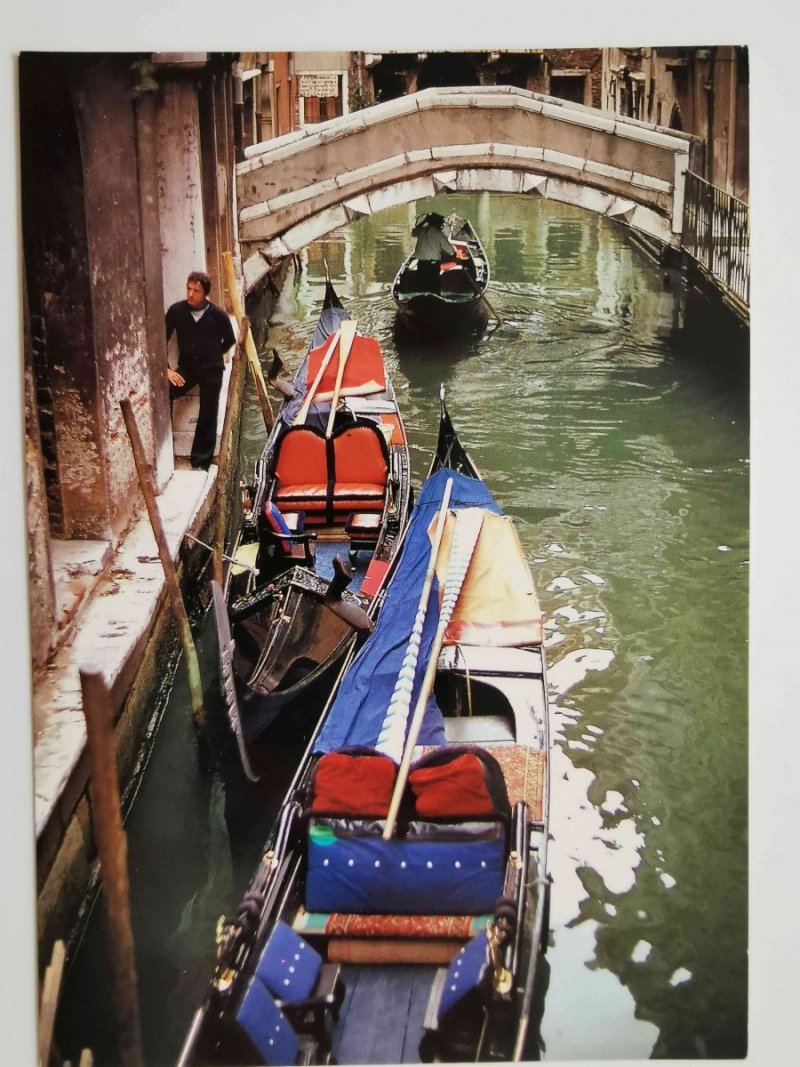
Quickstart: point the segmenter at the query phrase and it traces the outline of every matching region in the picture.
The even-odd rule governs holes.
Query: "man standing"
[[[455,248],[445,236],[442,229],[445,219],[439,213],[431,212],[422,217],[411,231],[416,240],[416,245],[413,253],[417,260],[418,283],[420,291],[440,292],[440,263],[455,256]]]
[[[219,399],[224,369],[224,354],[235,344],[235,337],[229,317],[225,311],[208,300],[212,282],[205,272],[195,271],[188,275],[186,299],[170,305],[165,317],[167,343],[176,332],[179,354],[177,370],[167,368],[170,402],[183,395],[196,385],[199,385],[200,407],[191,453],[191,462],[194,469],[208,470],[215,449]]]

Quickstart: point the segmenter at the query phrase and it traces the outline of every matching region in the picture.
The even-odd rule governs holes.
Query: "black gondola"
[[[534,994],[542,980],[548,905],[549,717],[541,615],[531,577],[511,520],[500,512],[452,429],[443,400],[439,444],[430,475],[421,491],[374,632],[346,665],[283,804],[256,873],[235,917],[218,926],[218,963],[206,1000],[196,1014],[181,1053],[179,1067],[207,1064],[370,1063],[531,1059]]]
[[[250,745],[268,726],[309,729],[322,708],[340,662],[359,631],[369,631],[375,592],[381,587],[407,521],[410,503],[410,462],[404,426],[377,341],[358,333],[328,279],[324,303],[308,352],[292,382],[275,380],[285,399],[256,468],[254,484],[245,488],[246,511],[224,589],[212,582],[220,656],[222,689],[228,717],[248,777],[255,777]]]
[[[485,251],[469,220],[452,213],[444,220],[442,231],[455,249],[455,257],[440,264],[438,273],[431,282],[426,274],[419,269],[418,261],[413,253],[405,259],[393,282],[391,292],[398,309],[398,325],[411,331],[426,334],[439,333],[470,324],[481,305],[489,281],[490,271]],[[426,217],[421,216],[417,225]]]

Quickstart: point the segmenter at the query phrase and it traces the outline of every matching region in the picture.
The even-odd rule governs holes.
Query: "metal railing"
[[[709,270],[712,276],[740,300],[749,306],[750,277],[749,206],[690,171],[686,175],[683,227],[681,243],[684,250]]]

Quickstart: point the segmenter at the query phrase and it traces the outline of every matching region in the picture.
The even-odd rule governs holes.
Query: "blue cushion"
[[[379,833],[356,836],[351,833],[339,835],[329,826],[311,825],[309,834],[305,908],[310,911],[409,914],[446,914],[465,915],[491,912],[503,889],[505,850],[501,827],[492,839],[492,825],[486,827],[486,837],[481,840],[416,840],[396,838],[385,842]]]
[[[488,965],[488,938],[485,931],[470,940],[459,952],[450,963],[445,980],[438,1010],[439,1020],[468,993],[479,985]]]
[[[284,922],[278,922],[269,936],[256,969],[256,975],[271,993],[280,1000],[289,1003],[305,1000],[314,989],[322,964],[321,956]]]
[[[268,524],[273,531],[280,534],[289,534],[291,531],[280,511],[273,501],[268,500],[264,503],[263,510],[264,516]]]
[[[297,1035],[258,977],[254,977],[239,1007],[236,1017],[237,1022],[268,1065],[290,1065],[296,1062],[299,1045]]]

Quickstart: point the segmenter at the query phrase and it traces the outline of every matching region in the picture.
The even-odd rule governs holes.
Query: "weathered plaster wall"
[[[152,458],[155,451],[151,398],[155,387],[167,391],[163,373],[159,370],[157,387],[153,380],[155,359],[148,351],[147,307],[136,145],[136,125],[129,65],[111,56],[84,71],[75,91],[83,162],[88,247],[93,293],[94,358],[99,389],[99,433],[95,444],[104,469],[107,497],[114,504],[109,510],[109,523],[115,540],[128,528],[141,496],[131,448],[120,407],[121,399],[131,398],[147,456]],[[75,454],[65,468],[71,478],[79,480],[82,474],[81,457]]]
[[[162,83],[158,112],[158,163],[164,308],[185,297],[186,278],[192,270],[205,270],[207,260],[202,191],[202,171],[200,159],[200,131],[198,103],[193,80],[175,78]]]
[[[38,422],[27,300],[24,303],[25,354],[24,371],[25,420],[26,426],[25,461],[26,512],[28,535],[28,579],[31,657],[34,669],[45,664],[52,648],[54,637],[53,621],[56,614],[55,592],[50,562],[50,537],[40,435]]]
[[[21,143],[23,230],[33,368],[36,382],[36,397],[51,534],[60,537],[103,537],[109,528],[102,464],[97,445],[99,432],[98,387],[93,358],[92,298],[83,191],[83,172],[77,128],[70,89],[74,69],[66,59],[29,53],[20,57],[20,123],[26,134]],[[75,479],[68,470],[75,458],[81,462],[81,477]]]

